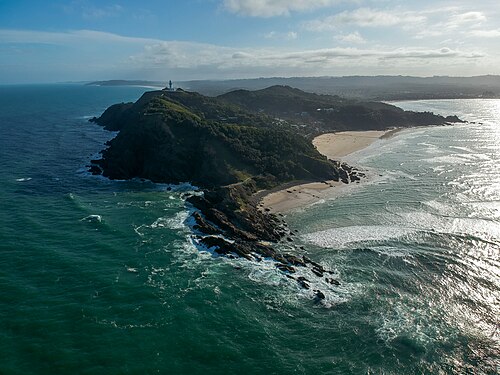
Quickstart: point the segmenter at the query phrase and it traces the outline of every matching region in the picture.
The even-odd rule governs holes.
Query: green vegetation
[[[241,182],[255,177],[263,187],[273,186],[283,182],[302,179],[311,180],[334,178],[338,176],[336,166],[319,153],[308,140],[290,129],[278,124],[270,117],[254,114],[220,100],[182,91],[172,92],[157,91],[147,93],[134,104],[125,104],[112,106],[96,121],[112,129],[120,129],[118,136],[110,142],[108,149],[103,152],[103,158],[99,163],[105,176],[118,179],[137,177],[147,178],[156,181],[175,183],[190,182],[203,187],[221,186]]]
[[[364,102],[351,99],[345,99],[337,96],[309,93],[286,86],[273,86],[265,89],[256,91],[238,90],[219,96],[220,100],[230,104],[237,105],[249,111],[263,113],[286,121],[292,128],[306,136],[313,136],[327,132],[347,130],[380,130],[395,127],[434,125],[443,124],[448,121],[450,122],[459,121],[456,117],[446,118],[429,113],[421,113],[405,111],[395,106],[379,102]]]
[[[260,186],[271,187],[281,183],[296,180],[321,180],[342,178],[338,165],[329,161],[316,150],[308,138],[321,133],[349,129],[385,129],[392,126],[406,126],[442,124],[450,120],[430,113],[406,112],[399,108],[384,103],[352,101],[335,96],[313,94],[284,86],[274,86],[263,90],[252,92],[240,90],[214,98],[179,90],[173,92],[164,90],[147,92],[135,103],[124,103],[112,106],[98,119],[93,120],[109,129],[120,131],[116,138],[109,143],[109,148],[103,152],[103,159],[98,162],[105,176],[118,179],[138,177],[169,183],[190,182],[202,187],[215,187],[238,183],[251,178],[259,182]]]

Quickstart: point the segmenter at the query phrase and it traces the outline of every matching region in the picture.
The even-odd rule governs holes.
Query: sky
[[[173,80],[250,78],[265,77],[370,75],[454,76],[468,76],[500,73],[500,0],[423,0],[415,1],[377,0],[87,0],[0,0],[0,84],[81,81],[116,79]]]

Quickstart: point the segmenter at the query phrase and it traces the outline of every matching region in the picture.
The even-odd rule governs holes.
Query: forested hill
[[[218,99],[227,103],[236,105],[256,113],[264,113],[270,116],[288,121],[310,134],[316,134],[329,131],[350,130],[379,130],[394,127],[424,126],[434,124],[443,124],[447,122],[456,122],[461,121],[454,116],[446,118],[427,112],[415,112],[405,111],[395,106],[380,102],[368,102],[342,98],[335,95],[323,95],[305,92],[301,90],[287,86],[273,86],[265,89],[253,91],[243,90],[236,90],[219,96]]]
[[[283,182],[302,179],[311,180],[338,178],[338,168],[318,152],[311,143],[288,126],[277,123],[270,117],[256,114],[213,98],[179,90],[174,92],[161,90],[145,93],[137,102],[117,104],[107,109],[102,116],[93,120],[111,130],[120,130],[119,134],[108,145],[101,160],[96,162],[94,167],[102,169],[102,173],[110,178],[123,179],[138,177],[169,183],[190,182],[202,187],[213,187],[231,184],[255,178],[265,187],[273,186]]]

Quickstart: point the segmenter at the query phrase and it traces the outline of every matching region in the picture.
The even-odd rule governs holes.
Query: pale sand
[[[348,131],[344,132],[323,134],[317,137],[312,141],[317,150],[322,154],[333,160],[338,160],[350,154],[365,148],[367,147],[387,133],[387,131]]]
[[[282,213],[309,206],[320,201],[331,199],[340,195],[345,192],[348,185],[341,182],[331,181],[327,181],[323,182],[316,182],[296,185],[287,189],[280,190],[266,195],[262,198],[261,203],[264,208],[268,208],[272,213]]]
[[[265,195],[261,201],[262,206],[269,209],[272,213],[282,213],[309,206],[315,203],[326,200],[335,198],[345,193],[357,183],[346,184],[334,181],[326,181],[324,182],[316,182],[297,185]],[[341,160],[343,157],[367,147],[377,140],[383,138],[394,135],[397,129],[386,131],[353,131],[323,134],[315,138],[313,142],[319,152],[333,160]]]

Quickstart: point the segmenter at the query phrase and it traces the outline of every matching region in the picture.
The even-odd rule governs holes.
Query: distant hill
[[[417,112],[405,111],[395,106],[379,102],[372,102],[347,99],[338,96],[310,93],[287,86],[272,86],[264,89],[255,91],[243,90],[237,90],[219,96],[218,99],[229,104],[236,105],[251,112],[264,113],[274,118],[278,118],[290,122],[290,126],[294,127],[304,135],[315,135],[326,132],[345,130],[380,130],[395,127],[417,126],[460,121],[455,117],[445,118],[426,112]]]
[[[321,94],[337,95],[342,97],[369,100],[407,100],[430,99],[481,98],[500,98],[500,76],[492,75],[471,77],[449,77],[445,76],[427,77],[395,76],[356,76],[334,77],[310,77],[239,79],[235,80],[202,80],[175,82],[175,86],[190,91],[195,91],[208,96],[217,96],[229,92],[241,89],[250,90],[260,90],[274,85],[294,87],[306,91]],[[98,81],[87,83],[87,85],[108,86],[139,86],[163,88],[167,86],[167,81],[127,80],[111,80],[107,81]]]
[[[449,77],[445,76],[427,77],[395,76],[357,76],[335,77],[316,77],[268,78],[230,80],[212,81],[193,81],[179,82],[178,86],[188,90],[196,91],[206,95],[216,96],[239,89],[258,90],[275,85],[284,85],[315,93],[322,94],[338,95],[342,97],[375,100],[403,100],[461,98],[500,98],[500,76],[490,75],[471,77]]]

